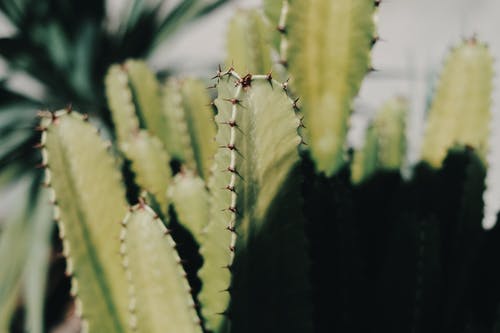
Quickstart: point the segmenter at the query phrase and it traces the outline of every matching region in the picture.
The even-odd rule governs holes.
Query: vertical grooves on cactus
[[[285,320],[282,314],[288,310],[299,311],[296,306],[298,301],[308,309],[306,295],[307,284],[306,273],[307,260],[300,261],[300,267],[293,265],[298,271],[289,272],[292,264],[286,260],[283,251],[301,257],[305,255],[305,246],[303,222],[300,212],[294,212],[297,208],[299,177],[294,172],[298,159],[298,146],[301,140],[297,133],[300,122],[294,111],[294,103],[286,93],[286,85],[273,80],[271,75],[247,75],[243,77],[231,69],[218,73],[218,97],[215,103],[218,109],[216,120],[220,125],[216,141],[221,146],[215,157],[217,171],[211,184],[212,210],[210,222],[206,230],[205,239],[201,249],[206,262],[200,271],[203,287],[199,297],[208,328],[217,332],[243,332],[256,330],[260,325],[251,318],[266,312],[259,322],[268,324],[268,329],[280,327],[287,330],[302,330],[309,325],[309,311],[304,311],[291,320]],[[274,303],[282,293],[289,295],[289,304],[275,311],[276,317],[274,321],[268,318]],[[265,306],[269,311],[256,305],[256,299],[265,291],[269,292],[270,302]],[[278,286],[268,280],[286,276],[287,280]],[[261,291],[250,292],[258,281],[265,285]],[[294,244],[292,250],[285,245],[285,239]],[[285,208],[285,201],[294,208]],[[282,245],[277,249],[273,246],[278,244]],[[277,259],[269,263],[272,257]]]
[[[486,45],[479,43],[475,38],[471,38],[452,50],[445,63],[437,90],[429,114],[428,123],[422,147],[422,159],[435,168],[440,167],[449,149],[456,145],[463,146],[470,146],[477,150],[480,157],[485,161],[488,148],[489,128],[488,124],[491,119],[490,106],[491,101],[493,69],[493,61]]]
[[[289,44],[289,70],[293,78],[294,88],[300,93],[307,130],[305,139],[309,145],[311,154],[318,170],[329,176],[334,174],[344,163],[345,142],[352,100],[358,92],[362,80],[369,68],[369,54],[374,33],[373,15],[375,7],[371,0],[339,0],[335,1],[325,0],[312,1],[304,0],[295,0],[290,3],[289,12],[288,36]]]
[[[272,69],[271,54],[271,49],[267,40],[268,34],[268,27],[258,11],[254,10],[238,11],[231,21],[228,32],[227,45],[228,50],[227,54],[226,67],[233,67],[236,71],[256,73],[254,72],[263,73],[267,72]]]
[[[125,142],[129,135],[139,129],[139,122],[135,110],[132,93],[130,90],[128,76],[125,70],[119,65],[113,65],[110,68],[106,76],[105,81],[106,91],[108,103],[111,110],[111,114],[115,127],[116,136],[120,143]]]
[[[289,0],[283,0],[279,18],[279,22],[277,28],[280,34],[279,53],[279,63],[286,67],[287,67],[288,63],[288,39],[286,34],[287,30],[287,25],[286,25],[289,8]]]
[[[123,221],[120,236],[120,253],[122,257],[122,262],[129,284],[128,292],[129,296],[130,326],[134,332],[161,332],[171,328],[180,333],[201,333],[200,321],[195,310],[195,305],[190,295],[191,289],[185,277],[186,275],[182,267],[180,258],[175,250],[176,244],[155,212],[141,201],[138,205],[132,207]]]
[[[113,234],[113,229],[117,227],[116,218],[126,212],[126,203],[124,199],[124,191],[120,183],[121,176],[113,169],[114,162],[107,153],[105,145],[101,142],[96,130],[92,129],[89,124],[83,124],[86,117],[64,110],[45,115],[50,119],[43,119],[41,126],[44,130],[41,143],[43,160],[41,164],[47,167],[45,184],[50,188],[51,201],[55,204],[54,217],[59,226],[60,236],[63,240],[63,253],[67,258],[67,275],[73,275],[71,292],[76,299],[77,313],[84,318],[82,326],[83,332],[103,329],[109,332],[127,332],[122,325],[123,316],[126,311],[120,291],[126,281],[117,271],[117,262],[113,261],[115,254],[107,237]],[[86,191],[82,189],[91,179],[99,179],[101,183],[99,188],[105,187],[107,199],[99,200],[97,195],[98,187],[89,186]],[[80,145],[87,148],[87,144],[93,148],[98,147],[90,156],[79,155],[77,150]],[[98,159],[101,164],[99,170],[91,171],[89,166],[94,163],[93,158]],[[83,283],[78,283],[79,278],[84,279]],[[52,173],[57,173],[57,177],[52,177]]]

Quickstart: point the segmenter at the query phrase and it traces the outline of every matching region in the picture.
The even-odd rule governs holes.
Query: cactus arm
[[[493,61],[486,46],[480,43],[473,38],[452,50],[444,66],[433,102],[429,114],[426,132],[422,148],[422,160],[435,168],[442,166],[443,161],[449,149],[456,145],[475,147],[479,155],[484,161],[488,148],[487,142],[489,135],[489,123],[491,119],[490,108],[490,100],[492,91]]]
[[[206,88],[201,81],[190,79],[186,79],[181,82],[180,91],[182,95],[182,104],[192,147],[190,148],[193,152],[196,163],[198,174],[204,179],[208,179],[213,161],[213,156],[216,150],[215,138],[216,130],[213,118],[213,113],[210,106],[211,101]]]
[[[288,42],[287,31],[288,27],[287,22],[290,0],[283,0],[279,1],[273,0],[264,0],[264,12],[267,18],[275,32],[272,33],[271,42],[273,46],[278,52],[278,63],[286,67],[288,66]]]
[[[180,89],[180,85],[178,81],[174,79],[170,79],[162,88],[162,112],[165,122],[166,130],[164,131],[163,142],[172,158],[174,158],[184,163],[188,168],[193,170],[196,169],[196,163],[191,141],[183,107],[183,97]]]
[[[189,171],[185,171],[176,175],[173,180],[168,192],[169,197],[172,202],[180,224],[190,231],[200,245],[201,243],[201,236],[203,228],[208,224],[209,216],[209,195],[203,180]]]
[[[385,103],[374,119],[374,126],[377,132],[378,150],[378,157],[377,155],[378,166],[380,170],[400,170],[404,162],[406,149],[406,136],[405,125],[408,106],[407,101],[402,98],[395,98]]]
[[[259,317],[264,313],[274,313],[272,302],[262,304],[260,297],[249,292],[260,289],[262,277],[272,263],[280,262],[271,275],[284,283],[269,285],[267,298],[277,300],[284,290],[294,290],[293,295],[288,295],[288,305],[280,304],[282,312],[296,313],[298,303],[307,310],[308,301],[304,295],[307,288],[306,269],[301,266],[296,275],[289,275],[290,264],[285,257],[289,256],[302,258],[305,252],[303,231],[300,212],[289,217],[282,205],[282,200],[292,207],[298,193],[289,189],[300,182],[292,171],[298,162],[298,146],[301,140],[296,131],[300,123],[293,110],[293,104],[280,84],[264,74],[242,77],[231,70],[220,75],[218,87],[218,97],[215,102],[219,112],[216,117],[219,127],[216,139],[221,148],[215,156],[216,171],[210,186],[212,197],[210,221],[205,234],[205,239],[200,250],[206,260],[199,274],[204,284],[199,297],[208,328],[220,333],[229,327],[232,332],[254,332],[263,324],[266,330],[276,330],[280,327],[290,332],[307,332],[310,324],[307,311],[291,319],[278,316],[275,321],[268,319],[255,321],[251,318]],[[264,254],[269,254],[278,261],[269,261]],[[286,200],[278,198],[286,192]],[[279,247],[270,239],[278,239]],[[222,315],[230,313],[230,321]],[[291,249],[285,243],[297,245]],[[301,264],[308,265],[305,257]]]
[[[202,332],[199,319],[196,313],[188,284],[181,264],[181,260],[175,249],[175,244],[168,231],[150,208],[143,205],[139,205],[132,208],[132,212],[128,213],[122,224],[120,252],[122,256],[122,263],[129,280],[128,290],[130,301],[130,325],[135,332],[153,333],[168,332],[191,333]]]
[[[161,105],[160,86],[154,74],[143,61],[129,60],[124,65],[127,72],[132,92],[135,99],[137,111],[145,126],[150,132],[152,134],[158,137],[162,136],[164,128],[164,121],[162,118]]]
[[[166,195],[166,191],[172,178],[169,163],[170,158],[165,151],[161,143],[157,138],[150,135],[145,131],[140,131],[129,138],[122,148],[126,156],[132,163],[132,169],[135,174],[135,181],[141,188],[152,194],[157,201],[165,215],[168,213],[168,200]]]
[[[368,179],[376,171],[377,167],[378,144],[377,135],[376,131],[374,126],[370,126],[367,131],[364,144],[362,148],[358,149],[354,152],[353,161],[351,165],[351,180],[354,184],[358,184]]]
[[[269,28],[262,18],[260,13],[256,10],[238,11],[231,21],[229,26],[227,40],[227,54],[226,67],[232,66],[238,71],[246,73],[251,72],[264,73],[268,72],[272,69],[271,50],[267,40],[269,34],[268,30]]]
[[[315,162],[317,170],[329,176],[333,175],[344,163],[344,148],[352,100],[358,92],[362,80],[370,66],[370,50],[374,32],[373,16],[375,8],[372,0],[340,0],[336,1],[324,0],[311,1],[305,0],[294,0],[290,5],[288,16],[289,70],[293,78],[294,87],[300,96],[305,123],[307,128],[305,140],[309,145],[312,158]]]
[[[119,65],[113,65],[109,69],[105,79],[105,82],[108,105],[111,111],[111,115],[115,126],[115,130],[117,138],[120,143],[125,142],[130,134],[138,131],[139,127],[139,121],[137,117],[132,94],[130,89],[128,76],[126,71]]]
[[[48,125],[42,124],[44,130],[41,140],[43,160],[42,165],[47,166],[45,183],[49,186],[49,194],[55,205],[54,214],[59,226],[60,236],[63,240],[63,253],[67,259],[67,273],[73,276],[71,293],[76,296],[77,314],[83,318],[83,332],[129,332],[126,324],[128,300],[126,294],[127,282],[120,266],[120,256],[117,247],[120,228],[119,223],[128,210],[119,172],[114,167],[114,160],[108,153],[96,130],[82,119],[81,115],[64,111],[60,111],[52,114]]]

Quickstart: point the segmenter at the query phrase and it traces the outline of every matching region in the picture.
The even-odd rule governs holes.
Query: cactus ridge
[[[121,224],[122,228],[120,234],[120,254],[122,258],[122,264],[129,284],[128,288],[129,306],[129,326],[135,332],[159,332],[168,327],[175,328],[177,332],[202,332],[200,322],[196,313],[193,299],[190,294],[191,290],[181,263],[181,259],[177,253],[175,243],[168,230],[160,220],[157,214],[141,199],[138,205],[131,207]],[[139,261],[145,261],[150,264],[145,270]],[[150,244],[144,244],[145,240]]]
[[[72,166],[62,159],[67,158],[62,151],[59,157],[60,161],[49,159],[49,152],[47,146],[51,145],[51,149],[58,149],[63,150],[62,146],[56,148],[55,145],[62,145],[61,137],[53,137],[49,143],[48,132],[52,129],[62,125],[58,124],[67,118],[81,122],[88,120],[88,116],[79,114],[70,109],[57,111],[53,113],[45,112],[40,113],[42,134],[40,143],[42,156],[42,165],[45,169],[45,175],[44,186],[49,190],[49,198],[53,205],[54,219],[57,223],[59,230],[59,236],[62,241],[62,253],[66,260],[66,275],[71,277],[71,287],[70,294],[75,300],[76,314],[81,320],[81,331],[85,333],[96,329],[96,327],[105,328],[110,332],[124,332],[121,321],[123,309],[115,301],[121,281],[114,273],[114,268],[106,268],[96,250],[97,246],[93,242],[100,246],[104,239],[95,237],[94,226],[86,225],[83,219],[87,218],[85,208],[76,206],[68,208],[67,219],[73,214],[81,221],[65,221],[60,202],[72,199],[62,196],[58,198],[53,183],[51,166],[56,167],[56,165],[71,170]],[[111,182],[118,184],[115,193],[107,193],[111,195],[119,193],[123,195],[115,202],[117,213],[122,208],[124,213],[126,209],[123,190],[117,181],[121,177],[117,171],[111,168],[113,174]],[[91,297],[96,309],[85,310],[82,298]],[[86,281],[85,289],[88,294],[83,294],[79,285],[79,276]],[[78,191],[75,184],[68,183],[69,191]],[[100,140],[102,144],[102,148],[107,155],[108,146]],[[113,283],[117,285],[114,289],[107,278],[112,278],[108,275],[112,275]],[[85,264],[89,264],[94,273],[89,273]],[[98,137],[98,130],[94,129],[93,135]],[[77,252],[71,249],[70,239],[72,243]],[[109,165],[114,164],[109,157]],[[59,183],[61,192],[63,183]],[[90,286],[94,281],[97,285]],[[75,267],[74,261],[79,266]],[[92,278],[89,274],[95,274]],[[70,229],[68,234],[66,228]],[[65,180],[70,182],[75,180]],[[121,205],[119,199],[122,199]]]
[[[212,198],[210,221],[205,231],[205,239],[200,250],[206,260],[199,274],[204,284],[199,297],[207,324],[207,328],[216,331],[227,325],[231,326],[233,322],[230,316],[221,316],[235,310],[234,316],[249,316],[241,309],[253,299],[245,294],[245,288],[239,285],[232,285],[233,274],[241,274],[241,281],[248,281],[245,259],[235,267],[235,258],[253,245],[253,238],[271,222],[270,211],[277,207],[274,201],[290,175],[292,167],[298,160],[298,147],[301,142],[298,132],[301,123],[293,107],[296,103],[288,95],[288,84],[275,81],[271,74],[263,75],[239,75],[232,67],[225,71],[219,70],[216,76],[219,96],[215,102],[219,110],[216,120],[219,124],[219,130],[216,138],[220,148],[215,157],[217,168],[214,179],[210,182]],[[229,308],[232,297],[239,298],[234,304],[237,308]],[[278,103],[273,110],[268,103]],[[221,218],[221,210],[225,217]]]

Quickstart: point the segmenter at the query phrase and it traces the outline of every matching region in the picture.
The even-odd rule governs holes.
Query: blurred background
[[[1,232],[20,232],[29,227],[33,235],[25,235],[27,241],[34,235],[44,234],[47,239],[53,237],[49,225],[32,223],[10,231],[5,227],[17,220],[27,221],[26,210],[42,219],[51,213],[47,209],[47,198],[37,196],[42,174],[32,169],[40,160],[32,148],[37,139],[33,131],[35,111],[42,108],[54,110],[72,103],[75,109],[88,113],[102,128],[110,124],[104,101],[102,81],[105,71],[110,64],[132,57],[143,57],[162,77],[172,74],[193,75],[207,79],[225,59],[225,42],[227,23],[237,8],[259,7],[261,0],[189,0],[185,1],[123,0],[94,0],[75,2],[60,0],[0,0],[0,228]],[[398,94],[406,97],[411,101],[412,111],[409,115],[408,138],[410,147],[408,161],[409,166],[418,159],[420,139],[423,131],[423,117],[446,51],[463,38],[475,35],[489,45],[495,58],[500,57],[499,19],[500,0],[387,0],[382,2],[378,16],[378,29],[381,40],[375,47],[373,53],[373,66],[376,70],[367,76],[355,105],[350,141],[354,145],[361,143],[363,129],[373,113],[384,101]],[[495,81],[496,90],[492,99],[493,125],[491,151],[489,159],[488,189],[485,195],[486,206],[484,227],[492,227],[500,206],[500,145],[493,144],[500,141],[500,87]],[[25,287],[19,286],[15,271],[20,272],[24,266],[22,259],[15,267],[1,265],[0,279],[9,283],[0,285],[0,309],[11,288],[25,288],[27,293],[43,284],[47,268],[42,265],[35,266],[29,276],[35,276]],[[30,251],[41,253],[32,260],[43,262],[47,241],[41,241],[38,247],[20,247],[19,253]],[[0,266],[6,255],[2,249],[13,247],[0,237]],[[23,312],[22,316],[33,316],[32,321],[37,322],[36,309],[42,306],[39,302],[31,305],[32,314]],[[69,332],[67,323],[60,327],[55,324],[52,332]],[[500,73],[498,62],[496,62],[496,73]],[[53,324],[61,319],[50,318]],[[58,258],[49,258],[53,263]]]

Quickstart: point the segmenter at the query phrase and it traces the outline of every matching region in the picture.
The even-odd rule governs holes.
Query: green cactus
[[[293,80],[293,84],[302,101],[304,120],[306,125],[305,140],[309,146],[311,155],[317,166],[317,170],[331,176],[341,168],[345,159],[345,141],[348,125],[348,120],[352,107],[352,100],[357,94],[363,78],[370,68],[370,50],[375,33],[373,19],[375,6],[372,0],[341,0],[337,1],[323,0],[293,0],[290,4],[286,29],[289,42],[288,57],[289,70]]]
[[[232,66],[237,71],[247,73],[266,73],[272,70],[271,49],[268,42],[269,34],[269,28],[258,11],[254,10],[248,11],[240,11],[234,16],[229,25],[227,42],[227,58],[226,65],[228,68]]]
[[[496,309],[500,303],[500,270],[496,268],[500,228],[487,232],[481,228],[488,131],[492,73],[491,57],[484,45],[472,38],[453,51],[447,63],[431,108],[422,153],[422,161],[407,180],[399,173],[405,162],[408,101],[397,97],[384,104],[367,127],[364,146],[355,151],[350,165],[346,165],[344,149],[352,103],[369,65],[369,51],[374,39],[373,15],[380,1],[356,0],[270,0],[263,2],[267,20],[257,11],[239,11],[231,22],[228,37],[227,71],[220,68],[214,78],[217,98],[212,104],[203,82],[192,79],[170,78],[162,84],[143,62],[134,59],[111,67],[106,78],[107,100],[113,116],[115,145],[104,144],[85,117],[69,109],[53,113],[41,111],[42,161],[67,264],[67,273],[72,275],[72,292],[84,332],[208,332],[212,333],[289,332],[436,332],[493,331]],[[0,329],[7,330],[15,299],[4,289],[0,289]],[[19,291],[17,262],[8,260],[12,271],[0,270],[9,287]],[[137,187],[149,193],[152,199],[137,199],[130,194]],[[4,232],[27,237],[15,223]],[[475,299],[477,293],[490,295],[484,307]],[[291,79],[283,83],[274,79],[288,70]],[[121,175],[116,160],[127,159]],[[0,243],[0,259],[5,257],[5,243]]]
[[[209,217],[209,194],[203,180],[192,172],[188,170],[184,170],[175,176],[168,190],[168,196],[173,204],[176,213],[180,223],[192,232],[193,236],[201,243],[202,233],[208,223]]]
[[[175,249],[175,243],[164,226],[152,209],[142,204],[135,206],[122,222],[120,253],[122,257],[122,263],[128,279],[128,289],[123,293],[128,293],[130,317],[129,324],[134,332],[157,332],[172,331],[186,333],[202,332],[199,319],[196,313],[188,284],[178,255]]]
[[[215,136],[215,127],[213,123],[213,114],[210,105],[210,99],[203,84],[199,81],[192,79],[177,80],[173,79],[167,82],[163,89],[163,113],[170,127],[166,128],[169,142],[166,146],[173,157],[179,159],[189,168],[196,171],[205,180],[209,178],[212,159],[216,147],[213,139]]]
[[[83,318],[83,330],[92,332],[101,331],[121,333],[131,331],[127,329],[128,303],[126,292],[128,284],[120,266],[120,260],[117,244],[120,227],[119,223],[128,210],[120,174],[115,170],[114,159],[108,154],[106,146],[92,126],[84,121],[82,115],[62,110],[49,115],[50,119],[43,119],[42,124],[44,131],[42,135],[43,155],[43,165],[47,166],[45,183],[50,184],[50,196],[55,205],[54,214],[59,226],[60,236],[63,240],[63,253],[67,259],[67,274],[72,276],[72,293],[77,299],[77,314]]]
[[[359,183],[371,177],[377,171],[399,171],[403,165],[405,159],[406,147],[405,123],[408,106],[407,101],[401,98],[396,98],[385,103],[375,117],[366,134],[365,142],[362,148],[355,151],[351,168],[351,178],[354,183]]]
[[[446,61],[440,80],[429,114],[428,123],[422,149],[422,159],[435,169],[440,167],[449,149],[457,145],[474,147],[484,161],[488,150],[489,124],[491,120],[490,106],[491,102],[493,70],[493,61],[487,46],[471,38],[452,50]]]
[[[249,75],[242,77],[232,70],[218,74],[218,97],[215,103],[219,112],[216,119],[219,125],[217,141],[221,148],[215,156],[216,172],[210,186],[212,197],[210,220],[201,249],[205,262],[199,274],[203,282],[203,288],[199,296],[207,328],[221,333],[229,326],[231,332],[248,332],[257,330],[265,322],[267,331],[283,329],[289,332],[306,332],[311,329],[307,303],[307,261],[304,255],[305,250],[300,211],[295,211],[298,207],[296,187],[298,181],[293,171],[298,161],[298,146],[302,139],[296,134],[300,121],[294,113],[293,105],[280,83],[265,75]],[[295,291],[289,295],[287,304],[275,303],[277,295],[286,294],[286,289]],[[274,321],[262,313],[285,313],[289,311],[296,316],[276,316]],[[281,265],[264,269],[271,264],[264,259],[266,254],[279,261]],[[285,196],[290,206],[287,213],[280,210],[281,196]],[[281,244],[288,243],[292,248],[274,248],[273,238]],[[262,303],[260,290],[268,292],[269,302]],[[268,279],[281,282],[272,286],[267,285]],[[220,313],[231,313],[230,322]],[[291,263],[291,256],[302,259]],[[251,320],[260,314],[261,319]]]
[[[170,159],[159,140],[155,137],[151,136],[148,132],[142,130],[131,135],[127,141],[122,146],[123,151],[132,164],[132,169],[135,174],[135,181],[141,188],[152,194],[160,206],[163,213],[167,214],[169,205],[166,192],[172,178],[169,163]]]

